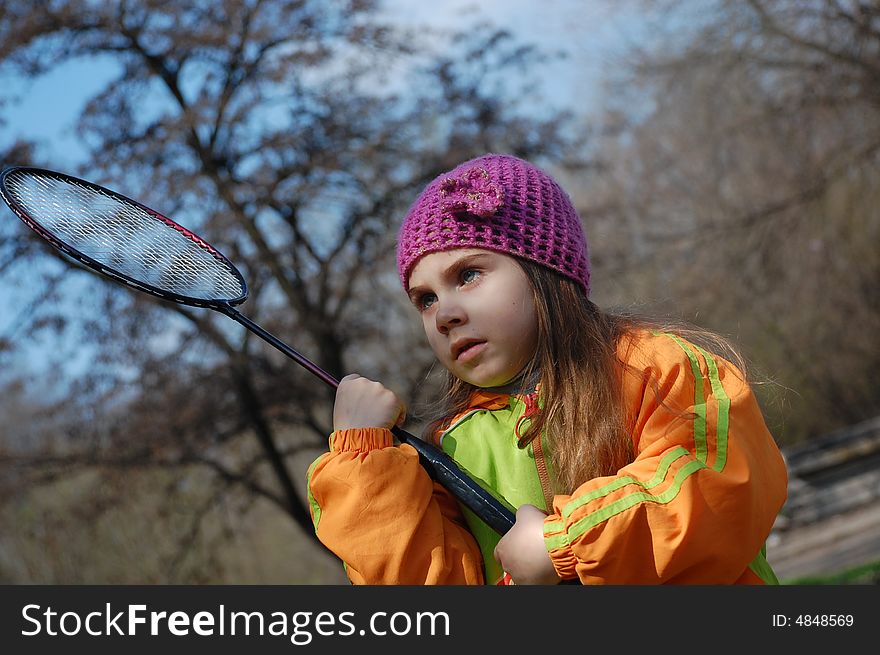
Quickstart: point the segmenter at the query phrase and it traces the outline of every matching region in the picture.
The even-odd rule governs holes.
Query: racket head
[[[248,290],[243,276],[225,256],[199,236],[156,211],[121,194],[91,182],[63,173],[36,167],[12,166],[0,171],[0,195],[13,212],[30,228],[56,248],[92,269],[138,290],[185,305],[220,308],[240,304],[247,298]]]

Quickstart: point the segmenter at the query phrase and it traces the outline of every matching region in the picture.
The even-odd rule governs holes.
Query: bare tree
[[[702,2],[644,2],[655,22],[643,47],[637,48],[608,117],[611,134],[602,146],[605,172],[589,196],[596,228],[609,244],[597,249],[597,280],[616,280],[607,293],[612,300],[631,295],[667,301],[677,313],[733,336],[763,375],[781,384],[761,386],[762,399],[775,432],[782,441],[791,442],[880,413],[880,382],[875,334],[880,325],[878,184],[880,140],[880,9],[875,2],[751,0],[714,3],[716,11],[706,12]]]

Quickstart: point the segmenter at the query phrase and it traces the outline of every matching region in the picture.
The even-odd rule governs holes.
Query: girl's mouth
[[[453,357],[455,361],[463,363],[471,360],[478,356],[485,348],[487,342],[483,341],[473,340],[469,340],[453,346]]]

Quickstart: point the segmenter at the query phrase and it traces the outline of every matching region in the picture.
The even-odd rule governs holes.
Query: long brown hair
[[[719,335],[680,321],[651,319],[631,313],[611,313],[603,311],[591,301],[577,283],[543,266],[515,258],[530,280],[534,295],[538,324],[538,347],[534,357],[519,379],[525,384],[539,374],[543,406],[533,418],[518,444],[523,448],[540,433],[548,447],[555,476],[554,485],[558,493],[567,493],[588,479],[615,473],[634,458],[630,417],[626,416],[622,387],[623,363],[618,356],[618,346],[624,336],[640,330],[672,331],[728,358],[744,371],[744,361],[729,342]],[[429,425],[428,431],[432,433],[454,416],[466,410],[475,387],[447,372],[446,389],[441,416]]]

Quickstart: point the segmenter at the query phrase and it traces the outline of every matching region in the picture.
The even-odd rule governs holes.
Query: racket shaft
[[[338,387],[339,383],[334,377],[285,343],[252,321],[229,305],[221,305],[218,309],[232,318],[288,356],[334,389]]]

